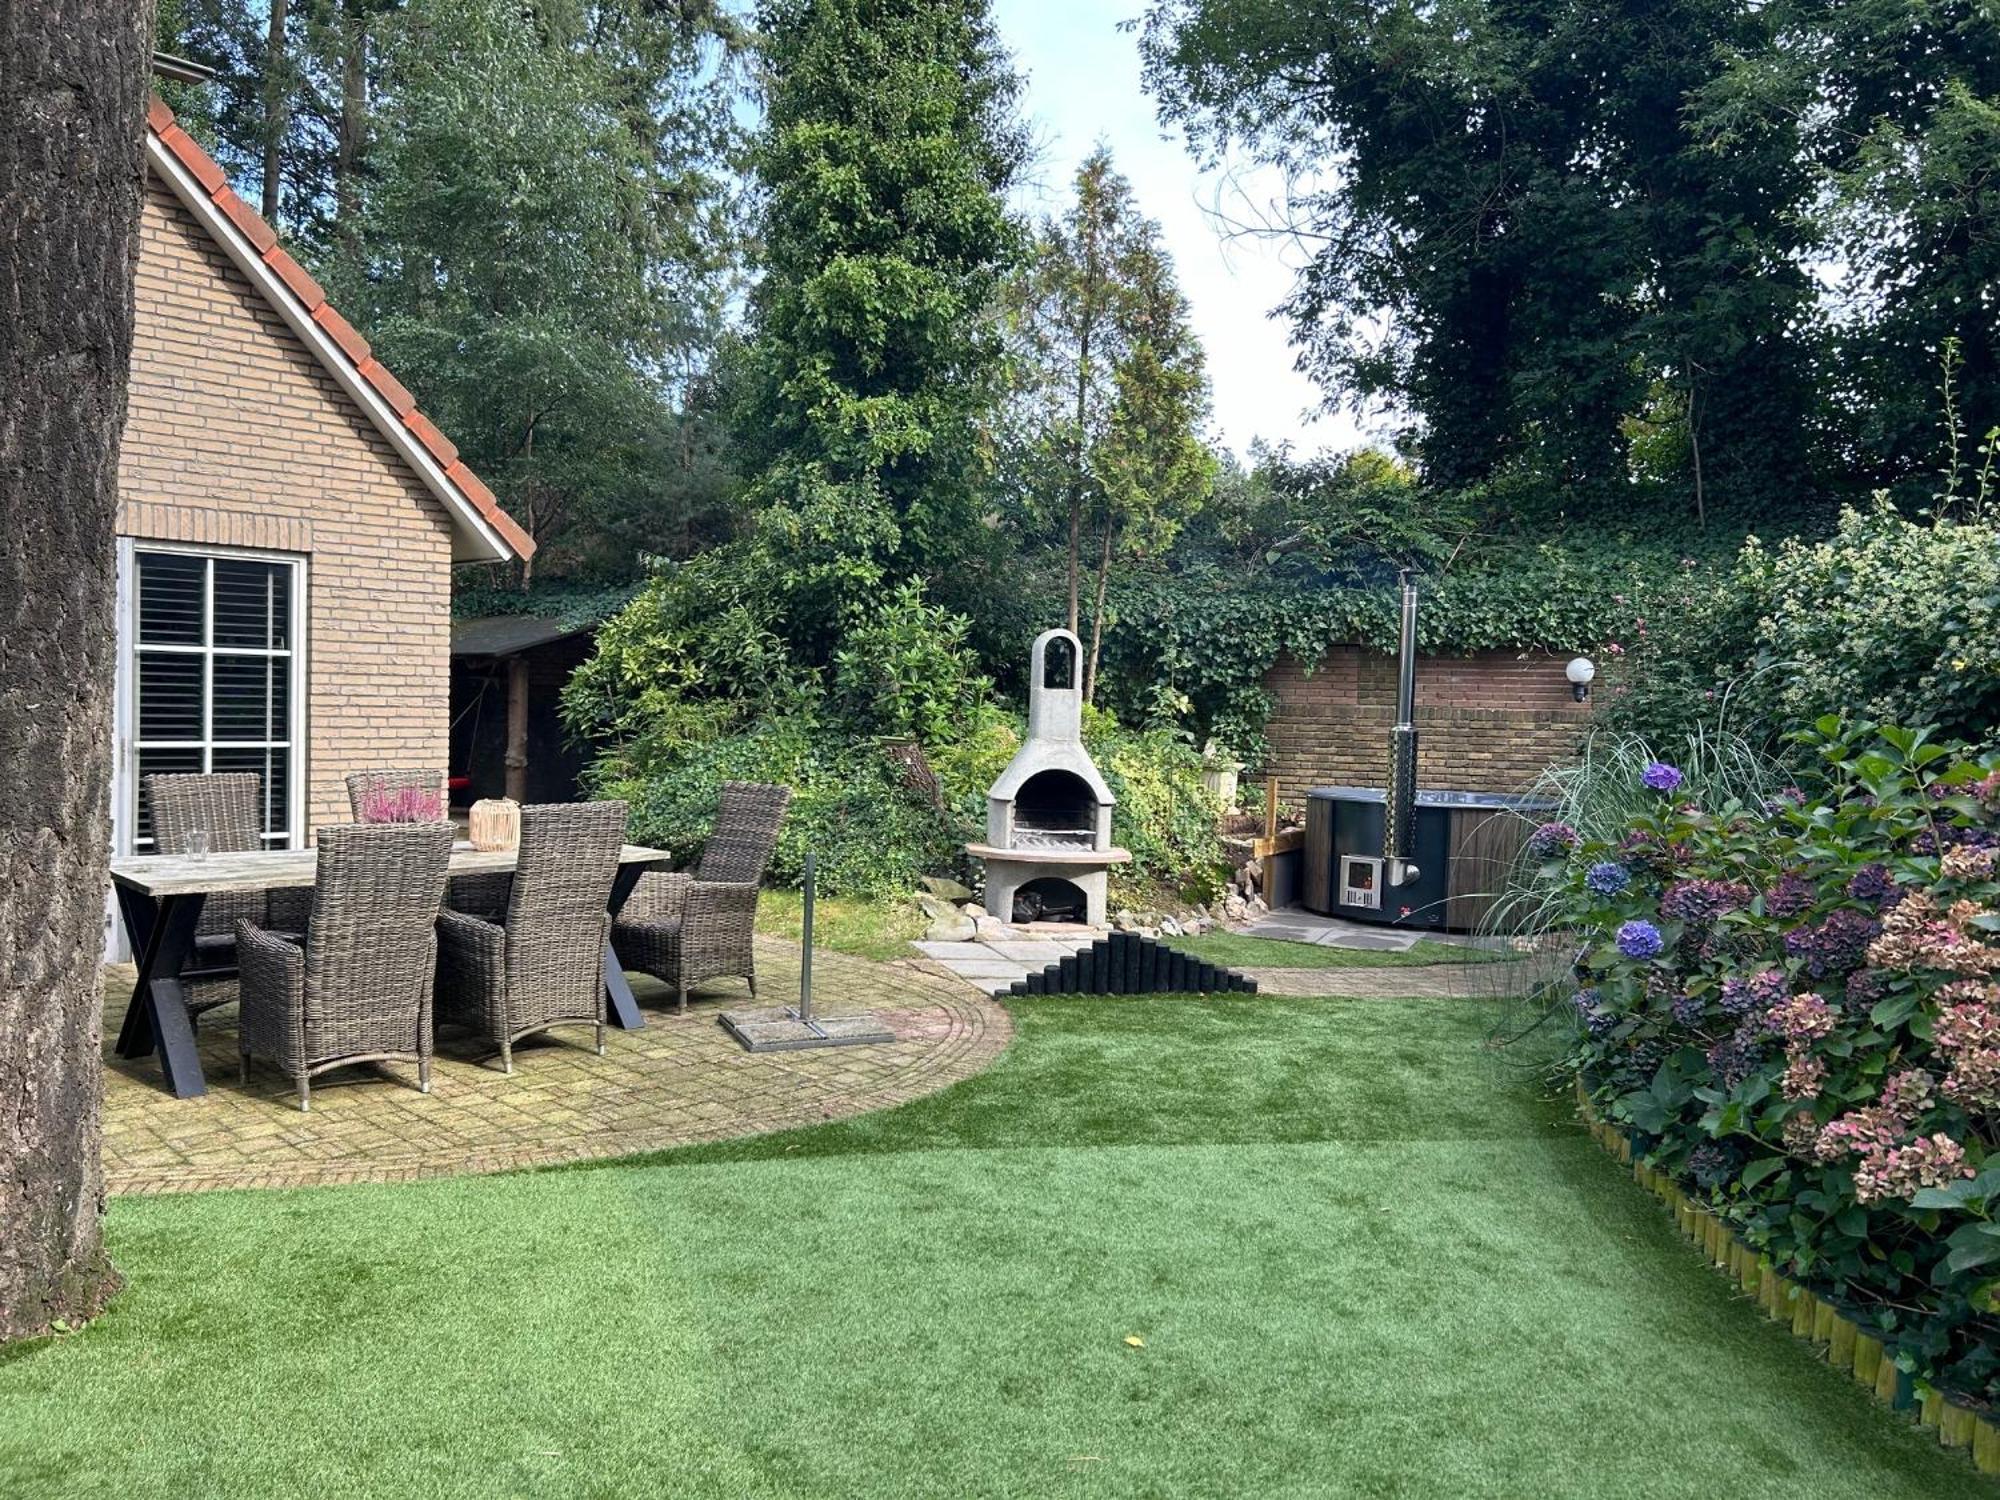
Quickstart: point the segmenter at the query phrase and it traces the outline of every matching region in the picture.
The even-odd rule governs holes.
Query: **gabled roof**
[[[148,111],[146,150],[149,164],[398,452],[445,509],[454,527],[453,561],[503,561],[531,556],[535,541],[505,512],[487,486],[462,462],[454,445],[417,407],[412,396],[374,356],[369,345],[330,304],[318,283],[280,246],[272,228],[232,190],[222,170],[176,122],[172,111],[155,95]]]

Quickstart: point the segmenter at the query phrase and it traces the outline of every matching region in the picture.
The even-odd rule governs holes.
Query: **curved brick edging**
[[[635,984],[648,1025],[638,1033],[609,1032],[603,1059],[584,1046],[588,1032],[559,1032],[554,1042],[516,1049],[516,1074],[508,1078],[446,1042],[429,1097],[416,1093],[399,1070],[356,1069],[315,1085],[311,1113],[293,1110],[289,1083],[267,1068],[254,1071],[248,1088],[238,1083],[233,1017],[200,1029],[200,1051],[210,1087],[204,1098],[177,1101],[160,1088],[155,1067],[107,1060],[104,1153],[108,1191],[118,1195],[416,1180],[613,1158],[829,1121],[908,1102],[984,1071],[1008,1045],[1013,1029],[1005,1008],[913,963],[886,964],[820,951],[814,961],[816,1001],[828,1014],[872,1009],[898,1037],[889,1045],[756,1055],[745,1053],[716,1025],[716,1011],[745,998],[741,983],[724,980],[703,988],[685,1020],[663,1008],[662,989]],[[766,1001],[797,993],[798,951],[794,945],[759,940],[760,988]],[[107,973],[107,1036],[114,1035],[132,972]]]

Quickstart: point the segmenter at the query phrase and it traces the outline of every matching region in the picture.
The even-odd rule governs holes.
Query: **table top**
[[[203,856],[129,856],[111,860],[113,882],[150,896],[160,896],[308,887],[316,884],[316,850],[216,853]],[[451,876],[510,872],[516,867],[518,850],[481,852],[455,844],[448,866]],[[672,860],[668,850],[627,844],[621,847],[619,864],[662,864]]]

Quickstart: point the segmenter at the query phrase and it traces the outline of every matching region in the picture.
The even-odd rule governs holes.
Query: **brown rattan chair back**
[[[163,855],[186,854],[192,833],[206,831],[211,852],[250,852],[262,849],[261,776],[253,771],[209,774],[152,774],[143,778],[143,788],[150,815],[155,848]]]
[[[435,928],[444,895],[452,841],[450,825],[440,823],[336,825],[318,830],[317,886],[307,941],[304,1004],[306,1055],[311,1058],[415,1051],[414,1030],[430,986],[436,953]]]
[[[507,981],[512,994],[575,992],[586,1009],[596,1002],[607,915],[629,813],[625,802],[523,806],[519,849],[504,921],[507,938]],[[549,1014],[574,1014],[574,1008],[553,1007]],[[539,1009],[550,1005],[545,997],[536,1002]]]
[[[162,855],[185,855],[195,832],[206,832],[210,853],[256,852],[262,850],[262,777],[254,772],[223,773],[155,773],[142,778],[142,788],[149,811],[155,850]],[[204,903],[195,931],[200,938],[231,935],[238,917],[263,922],[266,915],[266,898],[261,891],[213,894]]]
[[[792,792],[789,786],[728,780],[722,784],[718,814],[695,873],[696,880],[737,883],[760,883],[769,863]]]

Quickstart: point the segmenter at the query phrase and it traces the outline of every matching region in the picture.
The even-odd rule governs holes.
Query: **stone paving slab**
[[[1089,945],[1087,938],[1074,944],[1049,941],[1036,941],[1030,940],[994,943],[987,945],[1002,958],[1033,967],[1039,967],[1055,962]]]
[[[814,953],[815,1005],[829,1015],[872,1011],[896,1037],[885,1045],[770,1054],[747,1054],[716,1022],[717,1013],[748,998],[741,980],[717,980],[696,988],[686,1018],[672,1014],[670,991],[640,975],[630,976],[647,1023],[639,1032],[607,1031],[606,1056],[595,1056],[588,1027],[516,1044],[513,1077],[488,1064],[476,1045],[441,1038],[431,1095],[416,1092],[413,1067],[365,1065],[315,1079],[310,1113],[296,1111],[291,1083],[268,1065],[254,1066],[248,1084],[239,1084],[234,1007],[205,1013],[196,1032],[209,1093],[181,1101],[164,1091],[155,1060],[117,1060],[110,1052],[134,977],[130,965],[106,969],[104,1155],[108,1188],[119,1194],[410,1180],[612,1157],[805,1125],[896,1105],[974,1075],[996,1059],[1012,1035],[1007,1012],[959,981],[918,961],[884,964],[824,951]],[[794,944],[758,939],[760,999],[774,1003],[797,994],[799,950]]]
[[[1380,927],[1344,919],[1327,917],[1295,908],[1287,908],[1258,919],[1243,929],[1243,935],[1324,945],[1383,951],[1407,951],[1428,934],[1414,930]]]

